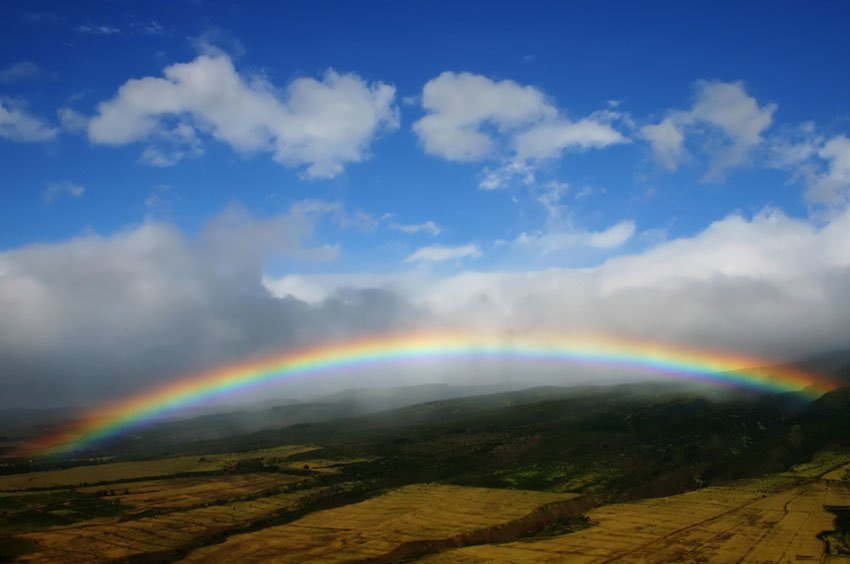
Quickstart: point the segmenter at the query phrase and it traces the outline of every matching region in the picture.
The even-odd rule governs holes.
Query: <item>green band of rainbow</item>
[[[789,368],[751,368],[769,364],[762,360],[610,337],[544,333],[513,335],[450,331],[376,337],[327,345],[284,354],[280,356],[231,365],[178,380],[158,388],[134,396],[106,408],[90,413],[66,430],[48,437],[39,444],[43,454],[64,453],[84,448],[151,420],[167,412],[266,383],[299,376],[309,376],[344,370],[351,370],[407,361],[468,359],[495,359],[525,362],[581,363],[653,371],[669,376],[767,392],[801,391],[811,397],[817,397],[835,388],[837,384],[824,377]]]

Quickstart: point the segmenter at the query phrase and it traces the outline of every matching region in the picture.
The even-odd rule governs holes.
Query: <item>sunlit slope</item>
[[[170,478],[78,488],[79,493],[95,494],[108,501],[115,501],[125,506],[142,507],[146,511],[153,509],[174,509],[195,507],[225,499],[235,499],[257,494],[283,485],[295,483],[306,479],[301,477],[275,473],[259,473],[255,474],[218,475],[207,477]]]
[[[281,459],[319,449],[314,446],[293,445],[252,451],[249,455],[245,453],[177,457],[160,459],[78,466],[61,470],[34,472],[20,474],[0,475],[0,491],[5,491],[52,487],[75,486],[86,484],[97,484],[186,473],[216,472],[237,461],[249,456],[256,458]]]
[[[710,487],[677,496],[601,507],[586,513],[596,525],[571,534],[499,544],[475,546],[443,552],[424,559],[428,563],[457,562],[597,562],[609,560],[643,562],[775,562],[822,561],[826,546],[818,536],[833,529],[835,516],[825,506],[850,506],[850,485],[847,472],[849,460],[846,455],[842,459],[832,456],[827,464],[806,465],[797,471],[738,482],[725,486]]]
[[[381,496],[359,503],[311,514],[292,523],[230,538],[224,543],[194,550],[185,560],[192,562],[232,561],[237,562],[270,562],[342,561],[381,557],[400,559],[430,547],[441,546],[441,542],[462,546],[478,533],[482,539],[497,539],[500,526],[513,536],[517,535],[522,527],[532,525],[535,511],[578,512],[582,506],[582,500],[573,494],[567,494],[426,484],[402,487]],[[527,521],[512,523],[527,517]]]

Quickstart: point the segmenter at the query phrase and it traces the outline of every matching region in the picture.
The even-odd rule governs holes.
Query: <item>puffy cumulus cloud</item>
[[[757,100],[747,93],[743,82],[698,81],[695,86],[695,101],[689,110],[672,111],[658,123],[644,126],[640,130],[640,135],[650,143],[656,159],[666,170],[673,171],[689,158],[690,154],[685,147],[688,136],[696,136],[705,140],[703,150],[707,152],[710,160],[707,171],[703,175],[703,181],[720,181],[728,170],[744,163],[754,148],[762,142],[764,133],[772,124],[777,105],[772,103],[760,106]]]
[[[144,141],[179,147],[167,152],[157,149],[142,158],[155,165],[166,165],[196,152],[196,132],[203,132],[243,153],[270,152],[278,162],[290,167],[305,167],[303,174],[309,178],[331,178],[341,173],[347,164],[361,161],[367,157],[369,145],[380,131],[397,129],[399,120],[394,87],[383,83],[369,84],[356,75],[328,70],[320,80],[304,77],[295,79],[281,92],[261,76],[248,77],[239,74],[228,56],[220,53],[203,54],[190,62],[171,65],[164,70],[163,77],[148,77],[130,80],[120,87],[115,97],[100,104],[95,115],[88,124],[88,133],[92,142],[115,145]]]
[[[50,126],[38,118],[27,112],[23,105],[15,100],[0,98],[0,138],[20,142],[36,142],[49,140],[55,138],[59,130]]]
[[[276,293],[322,299],[341,287],[393,289],[419,311],[429,311],[434,324],[514,331],[545,329],[615,334],[624,337],[760,355],[777,360],[846,347],[850,330],[850,302],[845,289],[850,286],[850,212],[843,212],[821,227],[768,209],[751,218],[735,214],[716,222],[695,235],[659,243],[642,252],[615,257],[594,268],[482,272],[470,270],[440,278],[431,275],[300,277],[268,284]]]
[[[513,176],[521,174],[529,179],[536,161],[560,157],[563,151],[599,148],[629,141],[624,135],[612,127],[611,117],[620,113],[595,114],[577,121],[571,120],[547,99],[537,88],[510,80],[495,81],[485,76],[469,73],[445,72],[425,84],[420,101],[427,114],[413,124],[413,129],[427,153],[452,161],[471,162],[490,160],[501,163],[496,167],[485,169],[485,177],[481,184],[484,189],[499,188]]]
[[[468,244],[456,246],[432,245],[420,248],[405,258],[405,262],[414,263],[430,263],[469,258],[478,258],[483,255],[480,249],[476,244]]]
[[[492,126],[499,132],[504,132],[539,121],[544,118],[555,118],[558,110],[547,102],[543,93],[531,86],[523,86],[511,80],[494,81],[484,76],[468,73],[445,72],[426,83],[422,95],[422,105],[428,114],[413,124],[413,128],[428,153],[454,161],[476,161],[493,155],[496,148],[496,142],[493,135],[481,129],[486,125]]]
[[[317,303],[274,298],[262,284],[264,261],[273,254],[307,259],[324,257],[324,246],[313,242],[316,223],[330,212],[315,205],[297,206],[279,216],[261,220],[233,207],[212,220],[197,236],[188,237],[170,224],[150,222],[110,236],[88,235],[62,243],[29,246],[0,253],[0,386],[2,406],[88,402],[149,387],[180,373],[260,353],[276,351],[326,338],[341,338],[363,332],[384,330],[415,322],[419,317],[391,292],[371,289],[340,291]]]

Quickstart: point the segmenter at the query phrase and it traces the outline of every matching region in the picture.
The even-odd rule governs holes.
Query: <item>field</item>
[[[310,455],[317,447],[297,445],[245,452],[90,465],[61,470],[0,477],[6,490],[0,494],[0,545],[17,547],[11,552],[26,561],[53,562],[88,561],[158,554],[176,554],[232,531],[243,530],[263,521],[289,514],[305,504],[337,494],[345,484],[323,486],[315,482],[356,461],[316,459],[292,462],[290,457]]]
[[[588,497],[574,494],[432,484],[406,485],[364,500],[326,509],[310,504],[355,486],[349,482],[321,485],[323,479],[343,476],[347,465],[327,459],[321,471],[309,477],[274,473],[225,474],[217,476],[142,480],[128,483],[119,491],[82,488],[77,492],[119,504],[127,510],[120,515],[105,515],[64,526],[55,526],[17,536],[36,550],[20,556],[20,561],[37,562],[95,561],[155,556],[164,561],[306,562],[311,561],[400,561],[418,557],[424,562],[500,562],[599,561],[670,562],[728,561],[757,562],[821,561],[828,550],[836,562],[848,548],[841,532],[835,530],[836,514],[826,507],[850,507],[850,454],[829,452],[786,472],[704,488],[684,494],[594,507]],[[559,531],[552,524],[567,525]]]
[[[78,459],[8,459],[0,479],[0,561],[15,558],[22,562],[332,561],[519,562],[578,561],[775,562],[850,558],[850,446],[846,432],[850,393],[841,392],[808,404],[787,397],[702,398],[680,390],[651,387],[596,390],[558,397],[549,389],[426,403],[392,411],[213,440],[156,441],[157,429],[149,430],[146,452],[137,451],[138,440],[114,443]],[[197,423],[186,421],[182,428],[185,437]]]
[[[86,465],[60,470],[7,475],[0,475],[0,491],[21,490],[39,488],[49,488],[112,483],[146,478],[179,474],[214,472],[223,470],[229,465],[247,458],[274,461],[318,449],[315,447],[298,445],[258,450],[246,455],[242,453],[189,456],[160,459]]]
[[[446,552],[424,559],[428,563],[457,562],[547,562],[566,559],[572,562],[626,561],[643,562],[775,562],[822,561],[828,546],[820,538],[822,532],[833,530],[834,515],[825,506],[850,506],[850,482],[846,481],[847,456],[841,465],[826,468],[820,475],[811,477],[811,464],[794,472],[743,481],[720,487],[711,487],[680,495],[631,503],[605,506],[589,511],[586,515],[595,525],[581,531],[540,540],[530,540],[493,545],[476,546]],[[841,547],[831,542],[829,548],[833,561],[850,560],[850,555],[840,556]],[[840,473],[842,480],[833,479]]]
[[[544,508],[551,513],[579,513],[583,505],[576,495],[513,490],[477,488],[428,484],[402,487],[381,496],[359,503],[311,514],[290,524],[232,537],[224,543],[196,550],[188,555],[187,561],[198,562],[220,561],[261,562],[285,555],[285,560],[291,562],[316,561],[347,561],[371,558],[400,559],[424,550],[453,545],[458,546],[476,539],[480,541],[506,534],[516,535],[534,525],[534,512]]]

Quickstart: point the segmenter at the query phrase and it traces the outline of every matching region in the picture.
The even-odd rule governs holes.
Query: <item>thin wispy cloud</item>
[[[18,82],[38,77],[43,73],[42,69],[37,65],[30,61],[20,61],[0,70],[0,82],[5,84]]]
[[[405,262],[412,263],[431,263],[481,257],[482,253],[478,246],[474,244],[467,244],[465,245],[450,246],[444,245],[432,245],[420,248],[405,258]]]
[[[113,25],[107,24],[92,24],[88,23],[79,25],[75,28],[75,31],[82,34],[111,36],[112,35],[118,35],[122,33],[121,29]]]
[[[42,200],[47,204],[52,204],[58,199],[63,197],[78,198],[84,195],[86,190],[83,186],[75,183],[65,181],[67,182],[53,182],[49,184],[42,194]]]
[[[393,223],[389,224],[388,228],[410,234],[421,233],[427,233],[433,236],[439,235],[442,231],[441,227],[432,221],[429,220],[422,223],[416,224],[405,224]]]

